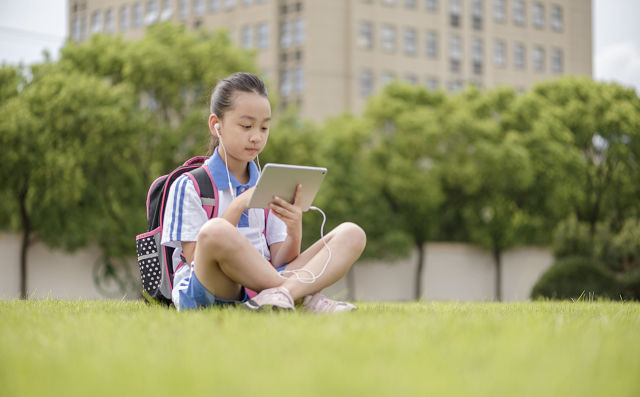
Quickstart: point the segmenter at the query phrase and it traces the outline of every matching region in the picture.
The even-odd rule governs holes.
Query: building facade
[[[317,121],[347,111],[358,114],[363,109],[368,97],[395,79],[455,93],[471,82],[480,87],[511,86],[522,92],[540,81],[567,75],[592,76],[592,6],[590,0],[69,0],[70,36],[77,43],[96,33],[121,34],[127,39],[140,39],[146,26],[169,20],[183,23],[192,28],[227,29],[233,43],[256,51],[256,61],[264,77],[277,87],[283,106],[297,104],[302,116]]]

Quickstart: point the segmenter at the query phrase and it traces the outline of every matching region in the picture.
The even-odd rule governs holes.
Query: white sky
[[[633,86],[640,94],[640,0],[593,0],[593,56],[594,78],[598,80],[615,81],[627,86]],[[20,62],[27,64],[43,60],[42,51],[46,48],[55,58],[68,33],[67,20],[67,0],[0,0],[0,63],[16,64]]]

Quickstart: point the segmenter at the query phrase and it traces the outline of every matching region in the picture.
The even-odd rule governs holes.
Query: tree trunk
[[[27,255],[30,242],[30,223],[26,207],[26,189],[19,194],[19,203],[21,220],[23,232],[20,261],[20,298],[24,300],[28,298],[27,293]]]
[[[354,271],[353,267],[347,272],[346,276],[347,292],[347,300],[352,301],[356,300],[355,299],[355,278]]]
[[[424,243],[417,244],[418,252],[418,259],[416,272],[415,285],[415,300],[420,300],[422,295],[422,290],[421,286],[422,282],[422,277],[424,261]]]
[[[496,266],[495,290],[495,293],[497,301],[502,301],[502,272],[501,253],[500,249],[493,249],[493,254]]]

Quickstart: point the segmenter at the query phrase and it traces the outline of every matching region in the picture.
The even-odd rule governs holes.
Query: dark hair
[[[238,72],[218,81],[211,95],[210,112],[216,115],[221,121],[225,113],[233,108],[234,93],[239,92],[255,93],[268,98],[267,90],[262,80],[257,76],[253,74],[244,72]],[[209,150],[210,156],[218,145],[218,138],[212,133]]]

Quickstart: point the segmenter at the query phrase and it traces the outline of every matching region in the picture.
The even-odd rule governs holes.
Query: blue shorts
[[[247,301],[249,299],[244,287],[242,287],[240,300],[228,300],[217,298],[208,290],[201,283],[196,276],[195,272],[192,271],[189,279],[187,288],[178,290],[179,299],[178,300],[179,304],[175,307],[179,310],[184,310],[195,309],[212,306],[220,306],[233,305]]]

